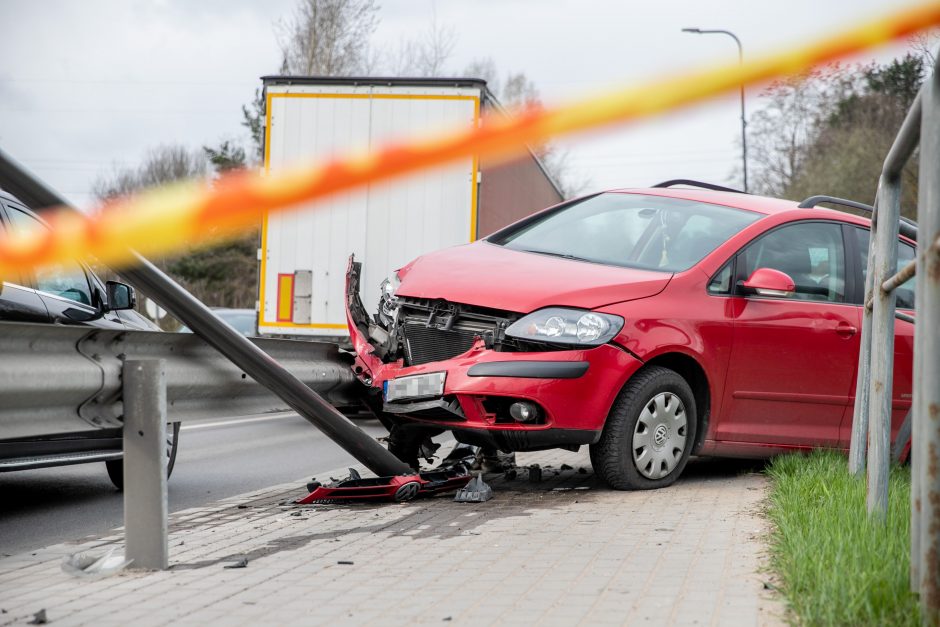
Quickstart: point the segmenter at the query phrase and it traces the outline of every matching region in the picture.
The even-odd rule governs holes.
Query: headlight
[[[399,278],[396,271],[388,278],[383,281],[380,286],[379,309],[379,316],[382,322],[388,327],[394,318],[398,305],[393,297],[399,286]]]
[[[522,339],[555,343],[597,346],[605,343],[614,338],[623,326],[624,321],[621,317],[610,314],[563,308],[548,308],[531,313],[512,324],[506,331],[506,335]]]

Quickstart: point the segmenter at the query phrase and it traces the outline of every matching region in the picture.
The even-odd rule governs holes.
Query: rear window
[[[730,237],[762,216],[753,212],[689,200],[620,193],[599,194],[540,216],[532,222],[496,233],[487,240],[510,249],[610,265],[674,272],[689,269]]]

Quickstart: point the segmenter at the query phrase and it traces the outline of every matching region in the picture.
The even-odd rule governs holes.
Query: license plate
[[[383,386],[384,398],[385,402],[392,402],[398,400],[434,397],[443,395],[446,372],[435,372],[398,378],[385,381]]]

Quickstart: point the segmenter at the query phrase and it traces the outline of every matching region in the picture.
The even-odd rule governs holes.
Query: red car
[[[679,188],[668,185],[603,193],[556,205],[475,242],[418,257],[383,284],[379,312],[369,317],[359,298],[359,264],[351,263],[347,289],[347,310],[357,376],[370,389],[373,407],[391,430],[390,449],[414,464],[425,438],[449,429],[458,441],[509,451],[588,446],[595,471],[613,489],[644,489],[668,486],[680,475],[690,455],[763,457],[794,449],[849,447],[870,220],[847,213],[813,206],[820,196],[799,204],[693,183],[710,189]],[[911,405],[913,324],[897,320],[894,433]],[[897,291],[900,311],[913,309],[912,280]],[[914,258],[914,240],[901,236],[899,266]],[[910,222],[901,231],[917,237]]]

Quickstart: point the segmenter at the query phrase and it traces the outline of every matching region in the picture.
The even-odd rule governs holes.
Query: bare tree
[[[463,71],[463,75],[467,77],[483,79],[492,93],[497,94],[501,94],[501,84],[497,67],[492,57],[486,57],[473,60]]]
[[[100,201],[137,192],[147,188],[181,180],[206,177],[209,171],[207,159],[202,152],[197,151],[193,152],[180,145],[165,145],[148,150],[142,162],[137,168],[118,168],[110,175],[99,177],[92,186],[93,192]]]
[[[277,24],[276,31],[282,55],[280,70],[281,74],[332,76],[366,75],[372,72],[378,60],[370,46],[370,40],[378,23],[378,7],[373,0],[298,0],[290,18]],[[263,157],[264,115],[265,104],[260,90],[255,90],[254,98],[242,108],[242,125],[248,130],[253,148],[250,161],[253,165],[261,162]]]
[[[465,71],[470,76],[484,78],[487,82],[490,89],[510,112],[521,113],[527,110],[537,109],[543,106],[539,92],[534,82],[523,72],[509,72],[503,82],[499,81],[495,63],[489,57],[474,61]],[[557,142],[549,141],[529,147],[555,182],[566,199],[576,196],[591,183],[587,178],[575,174],[570,166],[568,150],[561,148]]]
[[[855,75],[836,64],[773,82],[760,96],[765,99],[765,106],[751,116],[749,123],[749,160],[753,165],[754,189],[761,193],[774,196],[783,196],[801,171],[811,139],[825,121],[833,103],[840,101],[851,91]]]
[[[398,76],[425,77],[436,77],[443,76],[446,72],[446,64],[449,60],[457,41],[456,29],[451,25],[443,25],[438,22],[436,9],[433,9],[429,27],[415,39],[401,41],[392,68],[393,73]]]
[[[292,17],[278,26],[279,43],[282,53],[281,72],[285,74],[331,76],[345,76],[368,73],[370,65],[369,41],[378,23],[378,7],[373,0],[299,0]]]
[[[193,247],[179,255],[154,259],[155,263],[198,298],[209,305],[232,307],[252,307],[255,300],[257,232],[254,232],[208,249]],[[147,188],[182,180],[206,178],[210,175],[210,161],[216,174],[244,167],[246,156],[241,148],[229,141],[222,141],[217,148],[203,147],[201,151],[190,151],[179,145],[162,146],[149,150],[138,167],[117,169],[111,175],[100,177],[93,186],[94,193],[101,201],[137,192]],[[169,331],[179,326],[172,318],[159,321]]]
[[[850,66],[832,66],[771,85],[765,93],[766,105],[751,118],[749,140],[752,147],[751,160],[755,167],[755,189],[761,193],[798,200],[821,193],[872,203],[874,199],[883,161],[905,116],[921,85],[927,70],[927,60],[923,55],[910,53],[888,63]],[[916,153],[903,170],[902,213],[912,215],[917,196],[917,158]]]
[[[299,0],[291,19],[279,26],[279,41],[283,56],[281,72],[285,74],[336,76],[366,74],[377,65],[377,51],[370,47],[370,39],[379,23],[378,8],[374,0]],[[456,27],[438,22],[436,11],[432,9],[431,19],[427,29],[414,38],[401,41],[397,53],[391,54],[390,71],[397,76],[438,77],[447,73],[447,64],[457,43]],[[464,75],[486,79],[489,88],[508,109],[521,109],[542,106],[537,86],[522,72],[508,73],[502,82],[492,57],[474,60],[464,71]],[[545,143],[532,148],[567,197],[587,186],[587,180],[576,180],[569,165],[567,152],[553,143]],[[262,155],[263,119],[263,103],[256,92],[255,100],[243,109],[243,125],[250,131],[258,160]]]
[[[527,77],[524,72],[507,73],[507,75],[499,95],[502,104],[508,108],[513,109],[542,108],[542,103],[539,92],[534,82]]]
[[[933,68],[936,62],[936,51],[940,42],[940,30],[935,29],[928,31],[918,33],[909,37],[908,42],[914,54],[922,58],[924,63],[927,68]]]

